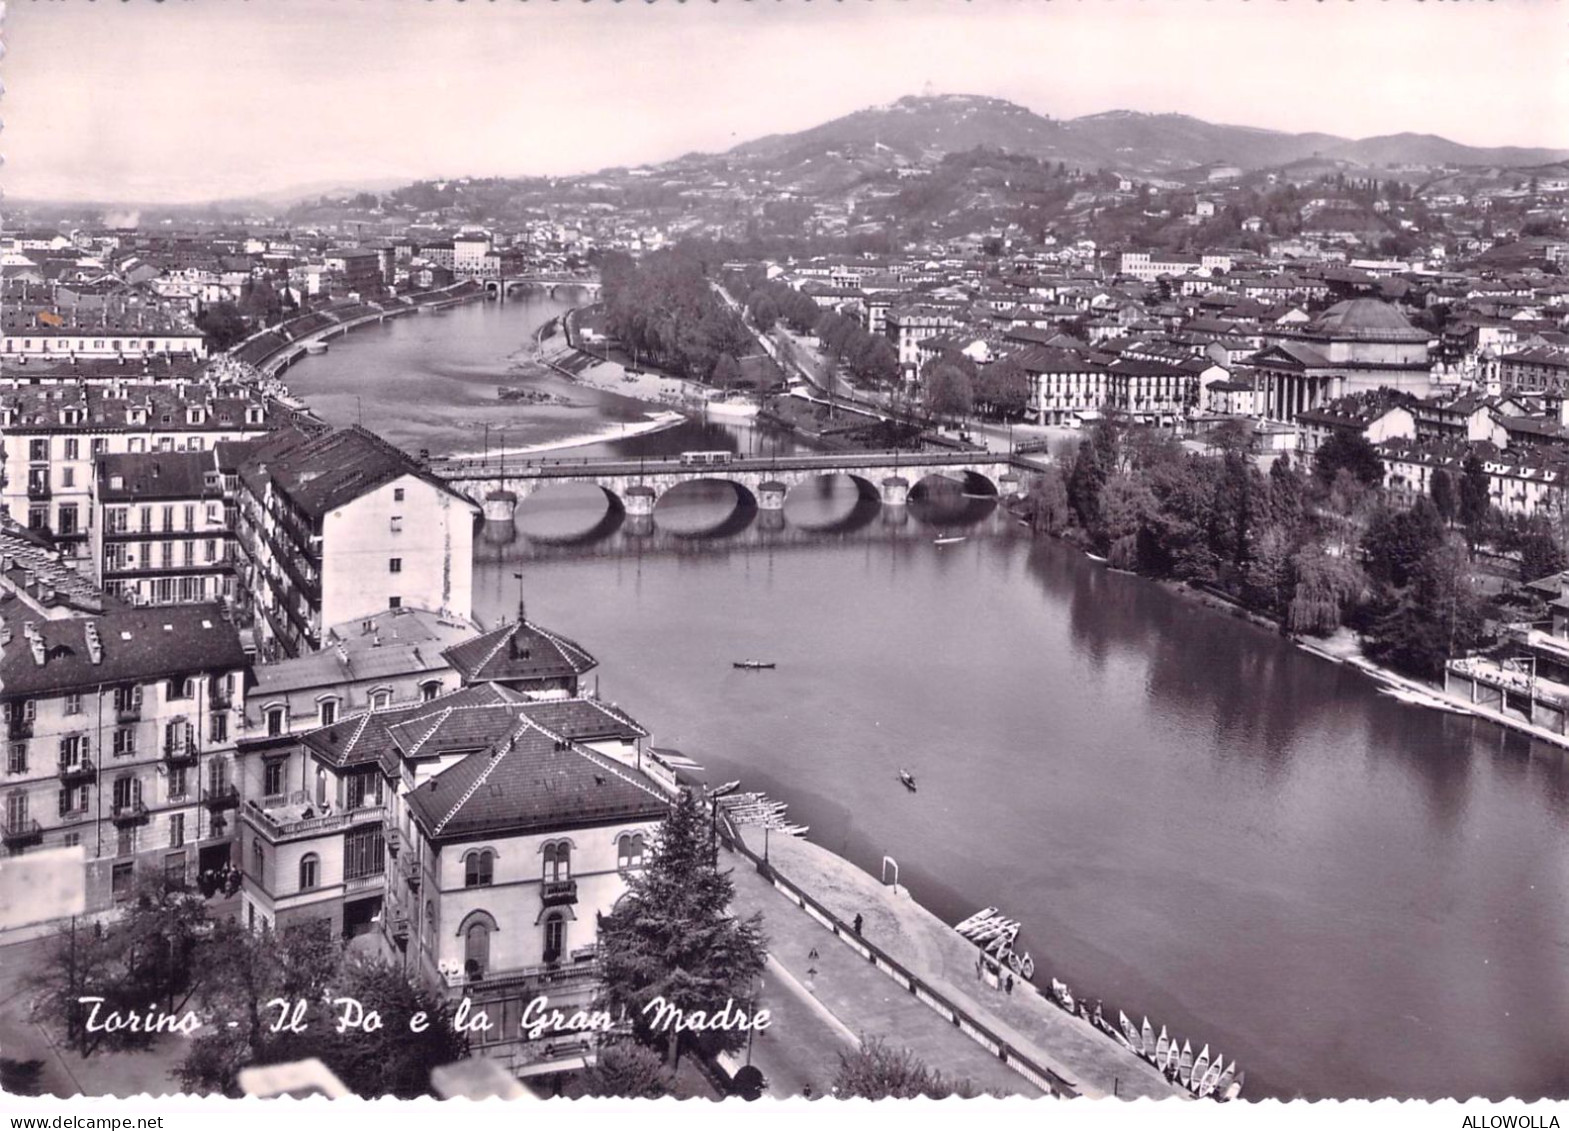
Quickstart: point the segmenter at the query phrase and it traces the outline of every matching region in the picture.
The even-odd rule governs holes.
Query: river
[[[1036,539],[985,502],[952,497],[917,500],[901,525],[857,503],[845,480],[792,494],[783,531],[734,514],[727,488],[690,489],[661,502],[652,534],[603,523],[601,502],[566,491],[478,541],[475,613],[489,622],[516,609],[520,568],[530,617],[575,638],[602,659],[601,690],[709,772],[784,799],[815,840],[874,871],[891,854],[914,896],[951,921],[991,904],[1025,924],[1020,940],[1043,972],[1241,1063],[1250,1097],[1569,1097],[1562,1038],[1569,1029],[1569,778],[1562,753],[1481,722],[1406,706],[1378,694],[1365,678],[1293,648],[1271,633],[1186,601],[1143,579],[1111,573],[1060,544]],[[337,424],[357,418],[410,448],[468,449],[478,420],[536,440],[635,419],[643,408],[564,385],[593,406],[556,413],[486,403],[527,332],[561,305],[478,307],[354,334],[288,372],[291,387]],[[680,430],[579,449],[586,454],[772,444],[749,430],[690,424]],[[733,658],[774,659],[774,672],[735,671]],[[907,765],[921,788],[909,795],[894,778]],[[936,546],[933,533],[964,531],[967,541]]]

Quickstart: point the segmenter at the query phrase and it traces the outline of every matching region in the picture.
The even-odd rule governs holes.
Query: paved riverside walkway
[[[770,955],[761,1002],[774,1014],[771,1027],[754,1042],[752,1059],[770,1082],[770,1095],[800,1096],[803,1084],[810,1084],[814,1096],[828,1095],[840,1053],[853,1051],[859,1038],[882,1038],[890,1049],[908,1048],[919,1060],[949,1079],[969,1079],[980,1091],[1036,1097],[1040,1090],[837,939],[826,927],[776,890],[744,855],[721,851],[720,868],[733,868],[734,910],[741,918],[762,911]],[[815,947],[818,958],[808,957]]]
[[[1022,980],[1011,995],[980,980],[976,974],[977,948],[912,899],[906,889],[892,889],[835,854],[798,837],[769,837],[769,860],[776,873],[795,884],[846,923],[863,915],[863,937],[1019,1050],[1068,1081],[1086,1097],[1192,1098],[1190,1092],[1167,1081],[1154,1067],[1080,1018],[1070,1016]],[[743,854],[721,854],[721,864],[734,866],[737,912],[763,911],[772,956],[815,995],[848,1029],[912,1049],[927,1065],[951,1077],[969,1077],[984,1091],[998,1086],[1010,1093],[1038,1095],[1039,1090],[837,938],[831,931],[773,887]],[[761,852],[761,829],[743,828],[740,832],[751,850]],[[806,956],[814,946],[821,957],[814,964]],[[809,965],[819,970],[814,979],[805,976]]]

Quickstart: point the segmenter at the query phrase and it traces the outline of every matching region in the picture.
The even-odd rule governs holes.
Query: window
[[[126,508],[116,507],[105,510],[105,532],[111,534],[128,532],[129,527],[128,512]]]
[[[482,979],[488,971],[491,925],[483,920],[476,920],[467,927],[464,933],[465,943],[465,973],[470,980]]]
[[[186,504],[183,509],[184,530],[188,532],[195,530],[195,506],[191,504]]]
[[[553,964],[560,960],[565,949],[566,923],[564,917],[558,913],[553,913],[544,921],[544,951],[543,956],[545,964]]]
[[[189,699],[194,696],[194,680],[187,678],[177,678],[168,680],[166,698],[171,701]],[[167,552],[173,545],[169,543],[165,543],[164,547]]]
[[[396,609],[401,608],[401,596],[390,596],[388,600],[388,607],[391,609]]]
[[[405,488],[394,488],[394,502],[401,502],[405,500]]]
[[[333,724],[338,716],[338,700],[331,698],[327,698],[320,701],[319,706],[320,725],[325,726]]]
[[[393,558],[389,560],[389,572],[396,574],[402,572],[402,558]]]
[[[90,739],[88,735],[73,734],[64,736],[60,739],[58,764],[62,770],[73,769],[81,765],[90,754]]]
[[[186,856],[184,851],[167,855],[164,862],[165,881],[172,886],[184,886],[186,871]]]
[[[60,816],[65,817],[85,813],[90,799],[90,785],[84,784],[67,787],[59,791],[58,802]]]
[[[22,792],[16,791],[7,795],[6,802],[6,819],[7,827],[13,829],[19,829],[26,825],[28,818],[28,795]]]
[[[258,883],[262,883],[264,878],[265,853],[261,838],[258,836],[252,839],[252,852],[251,856],[252,876]]]
[[[34,439],[29,442],[29,459],[35,461],[47,461],[49,458],[48,439]]]
[[[181,813],[171,814],[169,821],[169,828],[170,834],[169,847],[178,848],[183,846],[185,842],[185,814]],[[181,874],[183,875],[183,856],[181,856],[182,870]]]
[[[162,531],[166,533],[173,532],[175,528],[174,521],[174,507],[171,505],[166,505],[162,507]]]
[[[135,755],[135,727],[119,727],[113,733],[113,756],[118,757],[129,757]]]
[[[7,772],[13,774],[25,773],[27,769],[27,742],[10,742],[8,749]]]
[[[436,912],[434,900],[427,900],[425,905],[424,924],[425,928],[424,939],[427,948],[433,947],[435,942],[436,926]]]
[[[167,793],[170,800],[184,799],[187,795],[188,785],[187,767],[170,767],[167,772]]]
[[[379,689],[371,693],[370,698],[370,704],[373,709],[385,708],[391,704],[392,697],[392,693],[390,689]]]
[[[569,842],[562,841],[548,844],[543,848],[543,878],[546,882],[570,880],[570,855],[571,847]]]
[[[267,732],[269,737],[276,737],[282,735],[284,731],[285,708],[281,707],[267,708],[266,714]]]
[[[64,458],[68,460],[75,460],[79,458],[79,440],[76,438],[67,438],[64,442]]]
[[[390,531],[393,533],[400,533],[402,529],[402,516],[396,515],[391,517],[390,522]]]
[[[319,883],[319,857],[313,853],[308,853],[299,860],[299,891],[308,891],[317,887]]]
[[[68,715],[74,715],[82,713],[82,701],[80,693],[70,693],[65,697],[64,704],[64,713]]]
[[[134,865],[129,862],[114,864],[112,871],[112,893],[116,902],[121,902],[129,898],[133,879]]]
[[[642,867],[645,849],[645,839],[642,833],[626,833],[617,838],[617,868],[622,869]]]
[[[265,762],[263,774],[263,793],[269,797],[275,797],[283,795],[285,791],[284,774],[287,760],[281,759],[276,759]]]
[[[117,833],[116,856],[126,856],[134,854],[136,846],[135,837],[135,826],[119,828]]]
[[[441,693],[441,684],[439,680],[431,680],[420,685],[421,697],[422,702],[430,702],[437,698]]]
[[[465,859],[465,887],[490,886],[493,881],[495,853],[487,849],[469,853]]]
[[[344,838],[344,878],[350,880],[383,873],[385,866],[385,844],[383,830],[377,826],[351,830]]]
[[[67,466],[61,470],[61,485],[65,488],[74,488],[75,467]]]
[[[117,811],[131,809],[141,801],[141,782],[133,776],[126,774],[115,779],[113,785],[113,809]]]

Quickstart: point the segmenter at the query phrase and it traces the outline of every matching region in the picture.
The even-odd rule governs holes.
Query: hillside
[[[1115,111],[1066,120],[1052,119],[1002,99],[969,95],[906,97],[886,106],[865,109],[794,134],[769,136],[735,147],[723,156],[742,165],[772,170],[788,181],[812,164],[820,177],[825,163],[859,163],[862,168],[934,163],[946,154],[987,147],[1085,169],[1105,169],[1136,175],[1165,175],[1203,165],[1230,164],[1249,172],[1319,158],[1365,168],[1394,165],[1527,166],[1565,159],[1569,152],[1543,149],[1470,147],[1431,135],[1401,134],[1357,140],[1321,133],[1300,134],[1208,122],[1184,115]]]

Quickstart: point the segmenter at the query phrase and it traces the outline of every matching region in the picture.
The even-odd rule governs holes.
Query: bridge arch
[[[719,474],[710,474],[699,477],[681,479],[658,492],[653,502],[653,517],[661,528],[674,535],[688,537],[714,537],[737,532],[748,527],[759,510],[758,496],[745,482]],[[702,504],[704,494],[712,494],[716,485],[728,488],[734,498],[729,510],[722,513],[691,516],[691,521],[684,521],[678,510],[686,503]]]
[[[615,532],[626,518],[626,503],[616,491],[602,483],[591,481],[544,483],[523,495],[515,513],[515,521],[520,531],[530,540],[549,543],[572,544],[594,541]]]
[[[912,492],[934,481],[957,485],[966,498],[1000,498],[1001,493],[998,483],[987,474],[967,468],[934,468],[911,483]]]

